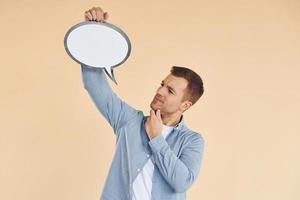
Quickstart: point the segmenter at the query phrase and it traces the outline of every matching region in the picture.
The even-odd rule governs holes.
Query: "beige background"
[[[199,177],[187,193],[188,200],[204,199],[209,200],[300,200],[299,184],[300,152],[299,100],[300,46],[300,0],[235,0],[145,1],[131,0],[97,1],[69,0],[53,1],[21,0],[15,1],[1,0],[0,9],[1,38],[0,113],[0,200],[98,200],[114,153],[114,137],[111,129],[92,103],[82,84],[80,65],[74,62],[64,50],[63,39],[67,30],[76,23],[83,21],[83,12],[93,6],[100,6],[110,14],[109,22],[121,27],[128,35],[132,44],[131,57],[114,72],[120,86],[116,86],[110,81],[113,88],[123,100],[148,114],[150,102],[160,82],[169,72],[172,65],[191,67],[203,77],[205,91],[204,95],[185,115],[186,124],[192,129],[201,133],[206,140],[205,153]]]

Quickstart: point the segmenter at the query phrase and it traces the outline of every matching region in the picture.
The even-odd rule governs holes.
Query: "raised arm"
[[[115,134],[117,134],[117,130],[138,114],[138,110],[134,109],[125,102],[118,97],[112,90],[108,82],[104,72],[102,68],[94,68],[83,65],[81,65],[83,84],[84,82],[84,87],[88,92],[89,95],[99,111],[105,118],[113,128]],[[107,20],[108,16],[108,13],[103,11],[100,7],[94,7],[84,12],[85,21],[94,21],[101,22]]]
[[[109,123],[113,129],[115,134],[117,134],[119,128],[126,124],[129,120],[137,116],[139,111],[130,106],[125,102],[118,97],[112,90],[108,82],[105,74],[102,68],[94,68],[83,65],[81,65],[83,83],[84,87],[87,91],[90,97],[100,112],[105,118]]]

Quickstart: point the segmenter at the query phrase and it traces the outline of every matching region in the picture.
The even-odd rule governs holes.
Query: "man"
[[[95,105],[112,127],[116,138],[116,150],[110,168],[100,199],[105,200],[180,200],[186,199],[186,192],[198,176],[203,155],[204,144],[204,140],[201,135],[189,129],[183,122],[183,113],[196,103],[204,92],[203,83],[199,75],[188,68],[173,66],[169,75],[162,81],[161,86],[157,89],[156,94],[150,105],[151,108],[149,116],[145,116],[142,111],[135,109],[119,98],[112,90],[102,68],[93,68],[83,65],[81,65],[84,86]],[[108,13],[103,11],[100,7],[95,7],[85,12],[85,20],[103,22],[108,18]]]

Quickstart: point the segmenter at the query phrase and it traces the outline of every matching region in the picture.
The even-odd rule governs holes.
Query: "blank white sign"
[[[66,33],[64,42],[66,51],[72,59],[81,64],[86,65],[92,67],[104,68],[108,76],[116,83],[113,72],[112,68],[113,68],[123,63],[129,57],[131,49],[131,45],[129,40],[126,34],[122,30],[115,26],[106,22],[96,22],[90,21],[88,22],[82,22],[70,28],[70,30]]]

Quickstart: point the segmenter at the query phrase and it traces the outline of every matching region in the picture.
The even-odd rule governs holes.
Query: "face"
[[[182,101],[185,93],[185,90],[188,84],[187,80],[181,77],[177,77],[172,75],[173,74],[169,74],[161,83],[159,88],[157,89],[156,94],[153,99],[150,105],[155,112],[158,108],[159,109],[161,110],[161,114],[165,114],[182,113],[186,110],[191,106],[191,102],[187,101]]]

